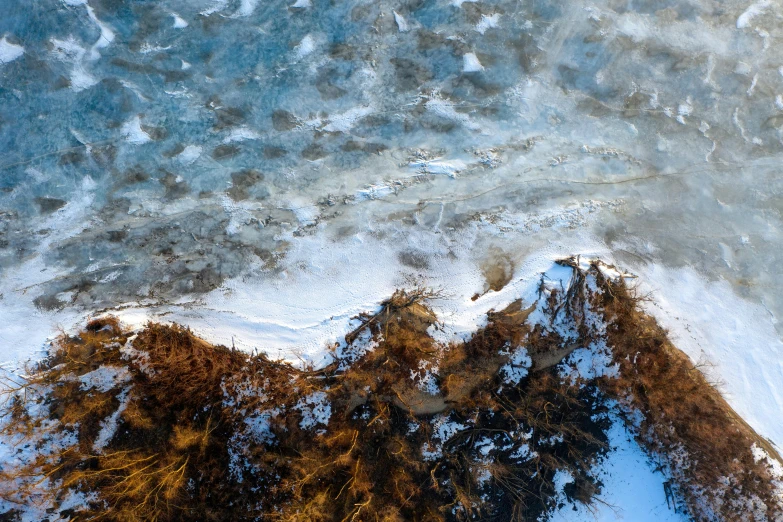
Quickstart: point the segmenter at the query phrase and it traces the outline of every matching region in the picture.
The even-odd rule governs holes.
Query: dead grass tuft
[[[553,319],[575,325],[579,340],[571,342],[540,326],[531,330],[525,322],[532,310],[518,302],[489,314],[487,325],[465,343],[440,347],[427,332],[438,320],[426,303],[434,294],[421,289],[397,292],[374,314],[362,316],[361,326],[346,336],[347,348],[335,364],[318,371],[304,371],[280,362],[208,344],[180,325],[149,324],[138,333],[127,332],[114,317],[92,320],[78,336],[61,336],[51,357],[37,368],[28,382],[9,392],[3,435],[37,450],[19,465],[0,471],[0,500],[19,506],[37,502],[55,512],[71,492],[88,494],[83,510],[59,510],[60,518],[76,520],[178,520],[383,521],[540,520],[557,506],[556,476],[565,472],[574,479],[561,493],[586,505],[600,500],[601,484],[591,473],[606,448],[609,419],[606,397],[617,399],[626,410],[643,413],[638,439],[669,471],[677,492],[697,520],[735,520],[742,498],[753,498],[771,514],[775,504],[766,467],[752,458],[751,443],[764,444],[732,411],[687,358],[673,347],[654,321],[639,311],[637,298],[622,282],[605,279],[596,265],[590,271],[604,293],[587,292],[584,273],[572,262],[576,274],[569,288],[549,293],[543,308]],[[621,376],[573,383],[560,375],[555,365],[593,335],[585,325],[586,302],[606,315],[609,325],[607,333]],[[528,376],[514,385],[498,371],[522,345],[534,360]],[[732,494],[720,494],[723,477],[730,477]]]
[[[669,341],[666,331],[640,309],[641,296],[621,278],[609,279],[595,262],[587,273],[580,271],[574,259],[562,262],[573,267],[580,287],[586,275],[594,277],[603,292],[590,294],[594,307],[602,310],[608,325],[607,338],[619,367],[619,377],[600,379],[601,389],[610,397],[618,399],[628,413],[642,413],[641,425],[627,422],[636,432],[639,441],[672,478],[674,493],[683,500],[685,509],[696,521],[778,520],[783,515],[783,507],[766,462],[755,458],[752,451],[754,445],[761,447],[773,458],[781,460],[775,449],[736,414],[719,392],[689,358]],[[585,308],[578,301],[588,298],[583,291],[579,296],[572,296],[569,306],[577,311]]]

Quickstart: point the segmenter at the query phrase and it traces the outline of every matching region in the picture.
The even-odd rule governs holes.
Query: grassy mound
[[[488,315],[487,325],[465,343],[441,346],[427,333],[437,322],[424,291],[397,292],[348,336],[329,367],[314,372],[203,342],[184,327],[152,324],[135,333],[124,330],[115,318],[95,319],[78,335],[60,337],[51,356],[20,387],[7,391],[2,440],[14,445],[12,461],[0,472],[0,499],[8,521],[32,508],[49,517],[77,520],[299,520],[303,521],[386,520],[539,520],[567,499],[589,504],[600,499],[601,485],[592,472],[607,449],[610,404],[619,404],[644,447],[660,462],[670,480],[672,497],[697,520],[774,520],[781,509],[767,463],[754,457],[753,444],[762,444],[651,319],[640,312],[635,298],[621,278],[607,278],[598,263],[583,271],[571,260],[574,270],[568,287],[542,285],[540,303],[526,310],[520,301]],[[597,354],[610,348],[605,372],[573,373],[575,349]]]

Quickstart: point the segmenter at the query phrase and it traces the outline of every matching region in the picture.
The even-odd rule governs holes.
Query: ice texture
[[[653,299],[676,304],[677,313],[659,312],[695,358],[706,356],[731,393],[729,400],[745,415],[755,394],[764,397],[764,413],[749,418],[755,428],[781,445],[783,434],[767,413],[783,409],[782,391],[769,384],[783,376],[783,282],[775,269],[782,264],[783,45],[779,2],[689,0],[598,2],[425,0],[417,2],[215,1],[128,3],[93,0],[7,0],[0,27],[0,363],[40,356],[45,339],[97,312],[112,311],[131,323],[154,319],[184,321],[210,340],[317,365],[329,362],[328,347],[340,342],[356,314],[372,310],[396,288],[416,282],[445,290],[435,305],[445,326],[436,334],[445,339],[468,335],[488,310],[519,297],[489,281],[487,267],[502,265],[515,290],[533,288],[555,257],[593,253],[652,280]],[[708,322],[702,314],[692,335],[685,317],[710,299],[722,300],[711,308],[742,320]],[[707,293],[676,298],[685,287]]]

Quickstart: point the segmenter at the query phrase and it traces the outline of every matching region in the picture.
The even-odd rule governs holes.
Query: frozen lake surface
[[[399,287],[421,284],[444,291],[434,306],[444,323],[443,338],[461,337],[476,329],[488,309],[525,297],[556,258],[574,254],[598,256],[638,275],[641,288],[654,297],[649,307],[692,359],[707,363],[732,405],[763,435],[783,445],[783,324],[783,214],[783,6],[777,1],[644,0],[583,2],[430,0],[329,2],[325,0],[170,0],[145,4],[108,0],[6,0],[0,20],[0,359],[9,369],[41,355],[46,339],[94,314],[111,311],[134,325],[150,319],[181,321],[209,340],[317,365],[328,362],[327,346],[340,341],[357,313],[370,310]]]

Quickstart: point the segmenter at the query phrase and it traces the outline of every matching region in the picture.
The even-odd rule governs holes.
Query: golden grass
[[[426,332],[438,320],[426,304],[431,294],[421,290],[394,293],[377,314],[364,316],[362,325],[346,337],[350,344],[371,336],[378,346],[357,359],[314,372],[203,342],[182,326],[149,324],[132,338],[113,317],[90,322],[78,336],[62,336],[52,354],[10,404],[4,433],[33,443],[42,431],[54,436],[76,430],[77,443],[0,473],[2,499],[24,505],[43,487],[53,507],[71,490],[96,494],[83,511],[65,513],[74,520],[161,521],[194,520],[372,521],[535,520],[555,508],[555,473],[566,470],[575,479],[565,492],[569,498],[588,504],[600,498],[601,485],[590,472],[607,447],[608,409],[601,397],[617,399],[626,411],[641,411],[644,421],[638,431],[640,443],[668,469],[677,492],[697,520],[709,520],[704,504],[721,520],[741,520],[737,498],[718,497],[722,477],[733,476],[734,486],[773,513],[776,501],[766,466],[754,460],[749,445],[762,442],[734,413],[687,358],[669,343],[663,330],[639,310],[637,299],[622,281],[607,281],[594,266],[603,294],[585,292],[584,275],[576,269],[576,284],[565,295],[551,294],[549,308],[569,313],[580,322],[586,299],[605,312],[610,325],[607,335],[620,368],[620,376],[573,384],[548,363],[536,366],[518,386],[505,385],[497,374],[511,347],[525,345],[536,362],[564,356],[562,338],[524,324],[530,311],[517,302],[488,316],[488,324],[465,343],[439,347]],[[129,370],[131,379],[105,392],[81,387],[78,377],[104,365]],[[332,410],[327,425],[302,427],[306,398],[325,395]],[[419,389],[410,376],[424,365],[437,365],[440,394],[433,396]],[[48,415],[36,416],[24,401],[34,390],[49,404]],[[96,439],[119,407],[117,429],[104,447],[96,448]],[[486,437],[507,448],[487,455],[477,449]],[[437,426],[447,421],[461,428],[440,441]],[[530,448],[526,457],[511,456],[524,443]],[[587,329],[579,327],[582,344],[589,342]],[[425,459],[424,448],[439,450]],[[680,456],[689,467],[675,465]]]

